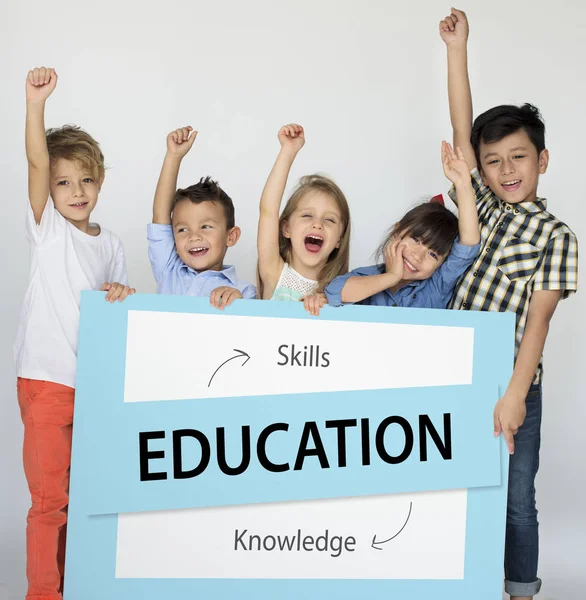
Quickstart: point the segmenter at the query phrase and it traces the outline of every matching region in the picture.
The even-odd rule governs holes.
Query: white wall
[[[22,231],[26,199],[26,164],[24,154],[24,82],[27,70],[36,65],[55,66],[61,79],[47,106],[47,126],[79,123],[100,140],[110,169],[95,215],[98,221],[119,233],[125,242],[132,283],[142,292],[155,291],[146,253],[145,229],[168,130],[189,123],[201,133],[180,177],[180,184],[192,184],[203,174],[213,174],[234,198],[243,238],[228,256],[246,278],[254,278],[257,201],[278,147],[276,133],[280,125],[294,120],[306,126],[307,142],[293,170],[293,178],[316,170],[333,175],[348,196],[353,215],[352,265],[366,264],[386,228],[418,199],[447,189],[439,161],[440,140],[450,136],[445,79],[445,53],[436,25],[450,8],[434,0],[403,2],[388,0],[207,1],[169,0],[164,2],[32,0],[2,4],[0,19],[2,106],[0,113],[0,161],[4,226],[0,241],[3,275],[0,317],[0,567],[0,598],[20,598],[24,590],[24,531],[28,497],[20,457],[22,431],[15,394],[11,344],[27,279],[28,251]],[[586,5],[580,0],[558,2],[494,0],[466,5],[471,21],[471,75],[477,113],[499,103],[531,101],[541,108],[546,120],[552,164],[539,189],[553,212],[571,225],[580,238],[586,233],[583,179],[586,135],[584,58],[586,54]],[[542,460],[538,492],[541,515],[543,598],[569,600],[581,598],[586,584],[582,546],[586,533],[583,499],[586,492],[583,431],[586,407],[580,374],[585,354],[585,297],[583,293],[559,306],[547,345]]]

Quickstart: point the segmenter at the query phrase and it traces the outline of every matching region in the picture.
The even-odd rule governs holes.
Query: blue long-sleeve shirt
[[[448,257],[429,279],[410,282],[393,293],[386,289],[357,303],[363,305],[412,307],[417,308],[445,308],[450,300],[456,284],[459,278],[472,264],[480,249],[480,244],[473,246],[465,246],[455,241]],[[349,278],[353,276],[367,276],[378,275],[385,272],[385,264],[357,268],[347,274],[337,277],[325,287],[325,292],[328,302],[332,306],[340,306],[353,303],[342,302],[341,297],[342,289]]]
[[[214,289],[223,286],[227,286],[237,288],[245,299],[254,299],[256,295],[256,287],[237,278],[234,266],[224,266],[221,271],[209,271],[197,272],[185,265],[177,253],[171,225],[150,223],[147,229],[147,236],[149,244],[148,251],[152,269],[157,285],[157,293],[162,294],[198,296],[209,297]]]

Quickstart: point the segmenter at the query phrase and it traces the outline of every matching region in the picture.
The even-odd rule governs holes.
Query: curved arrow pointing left
[[[376,533],[373,539],[371,545],[373,549],[380,550],[384,549],[377,546],[383,544],[384,544],[396,538],[405,528],[410,519],[412,508],[412,502],[410,502],[409,511],[405,522],[399,531],[391,537],[385,540],[377,541],[376,538]]]
[[[208,386],[209,388],[218,371],[226,364],[232,360],[242,357],[247,357],[244,361],[241,366],[243,366],[249,361],[250,357],[246,352],[238,349],[233,349],[233,351],[237,353],[235,356],[233,356],[222,363],[214,372],[209,381]]]

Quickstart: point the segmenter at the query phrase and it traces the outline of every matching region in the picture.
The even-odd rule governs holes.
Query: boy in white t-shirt
[[[122,300],[135,291],[128,287],[123,247],[119,237],[89,221],[104,179],[104,158],[97,142],[88,134],[76,127],[70,126],[44,132],[44,103],[56,86],[57,76],[53,69],[38,68],[29,72],[26,83],[26,149],[28,164],[30,203],[26,220],[26,234],[31,246],[31,269],[15,346],[19,401],[24,427],[23,461],[32,501],[27,521],[27,600],[61,600],[62,594],[70,461],[80,297],[82,290],[104,290],[108,301]]]

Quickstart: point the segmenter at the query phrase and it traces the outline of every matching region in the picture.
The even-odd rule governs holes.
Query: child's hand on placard
[[[469,33],[469,26],[466,14],[462,11],[452,8],[451,10],[451,14],[445,17],[439,24],[440,35],[442,39],[447,45],[454,44],[460,44],[465,45],[467,41]]]
[[[278,138],[281,145],[282,149],[297,153],[303,146],[305,142],[304,131],[303,127],[297,124],[291,124],[281,127],[278,133]]]
[[[135,289],[117,282],[107,283],[107,282],[102,285],[101,290],[107,292],[105,300],[113,303],[117,300],[122,302],[127,296],[132,295],[137,291]]]
[[[462,151],[459,147],[454,151],[453,147],[448,142],[442,141],[442,163],[445,176],[457,187],[471,184],[470,169]]]
[[[28,73],[26,81],[26,100],[30,102],[44,102],[52,93],[56,86],[58,77],[54,69],[50,68],[41,67],[32,69]]]
[[[238,289],[228,286],[222,286],[213,290],[210,296],[210,304],[216,308],[223,310],[225,307],[230,305],[234,300],[243,298],[242,293]]]
[[[186,126],[175,130],[168,134],[167,139],[167,154],[181,159],[190,151],[197,136],[198,132],[193,130],[192,126]]]
[[[305,309],[313,316],[319,316],[320,310],[327,302],[327,298],[323,292],[319,292],[305,297],[303,299]]]
[[[494,420],[494,435],[497,436],[502,432],[508,447],[509,454],[514,454],[514,437],[524,422],[526,417],[526,407],[525,398],[520,398],[516,397],[507,391],[504,396],[500,398],[495,406],[493,418]]]
[[[406,247],[406,244],[401,243],[402,239],[399,235],[393,235],[390,241],[385,248],[384,253],[386,272],[390,275],[398,282],[402,280],[403,276],[403,252]]]

